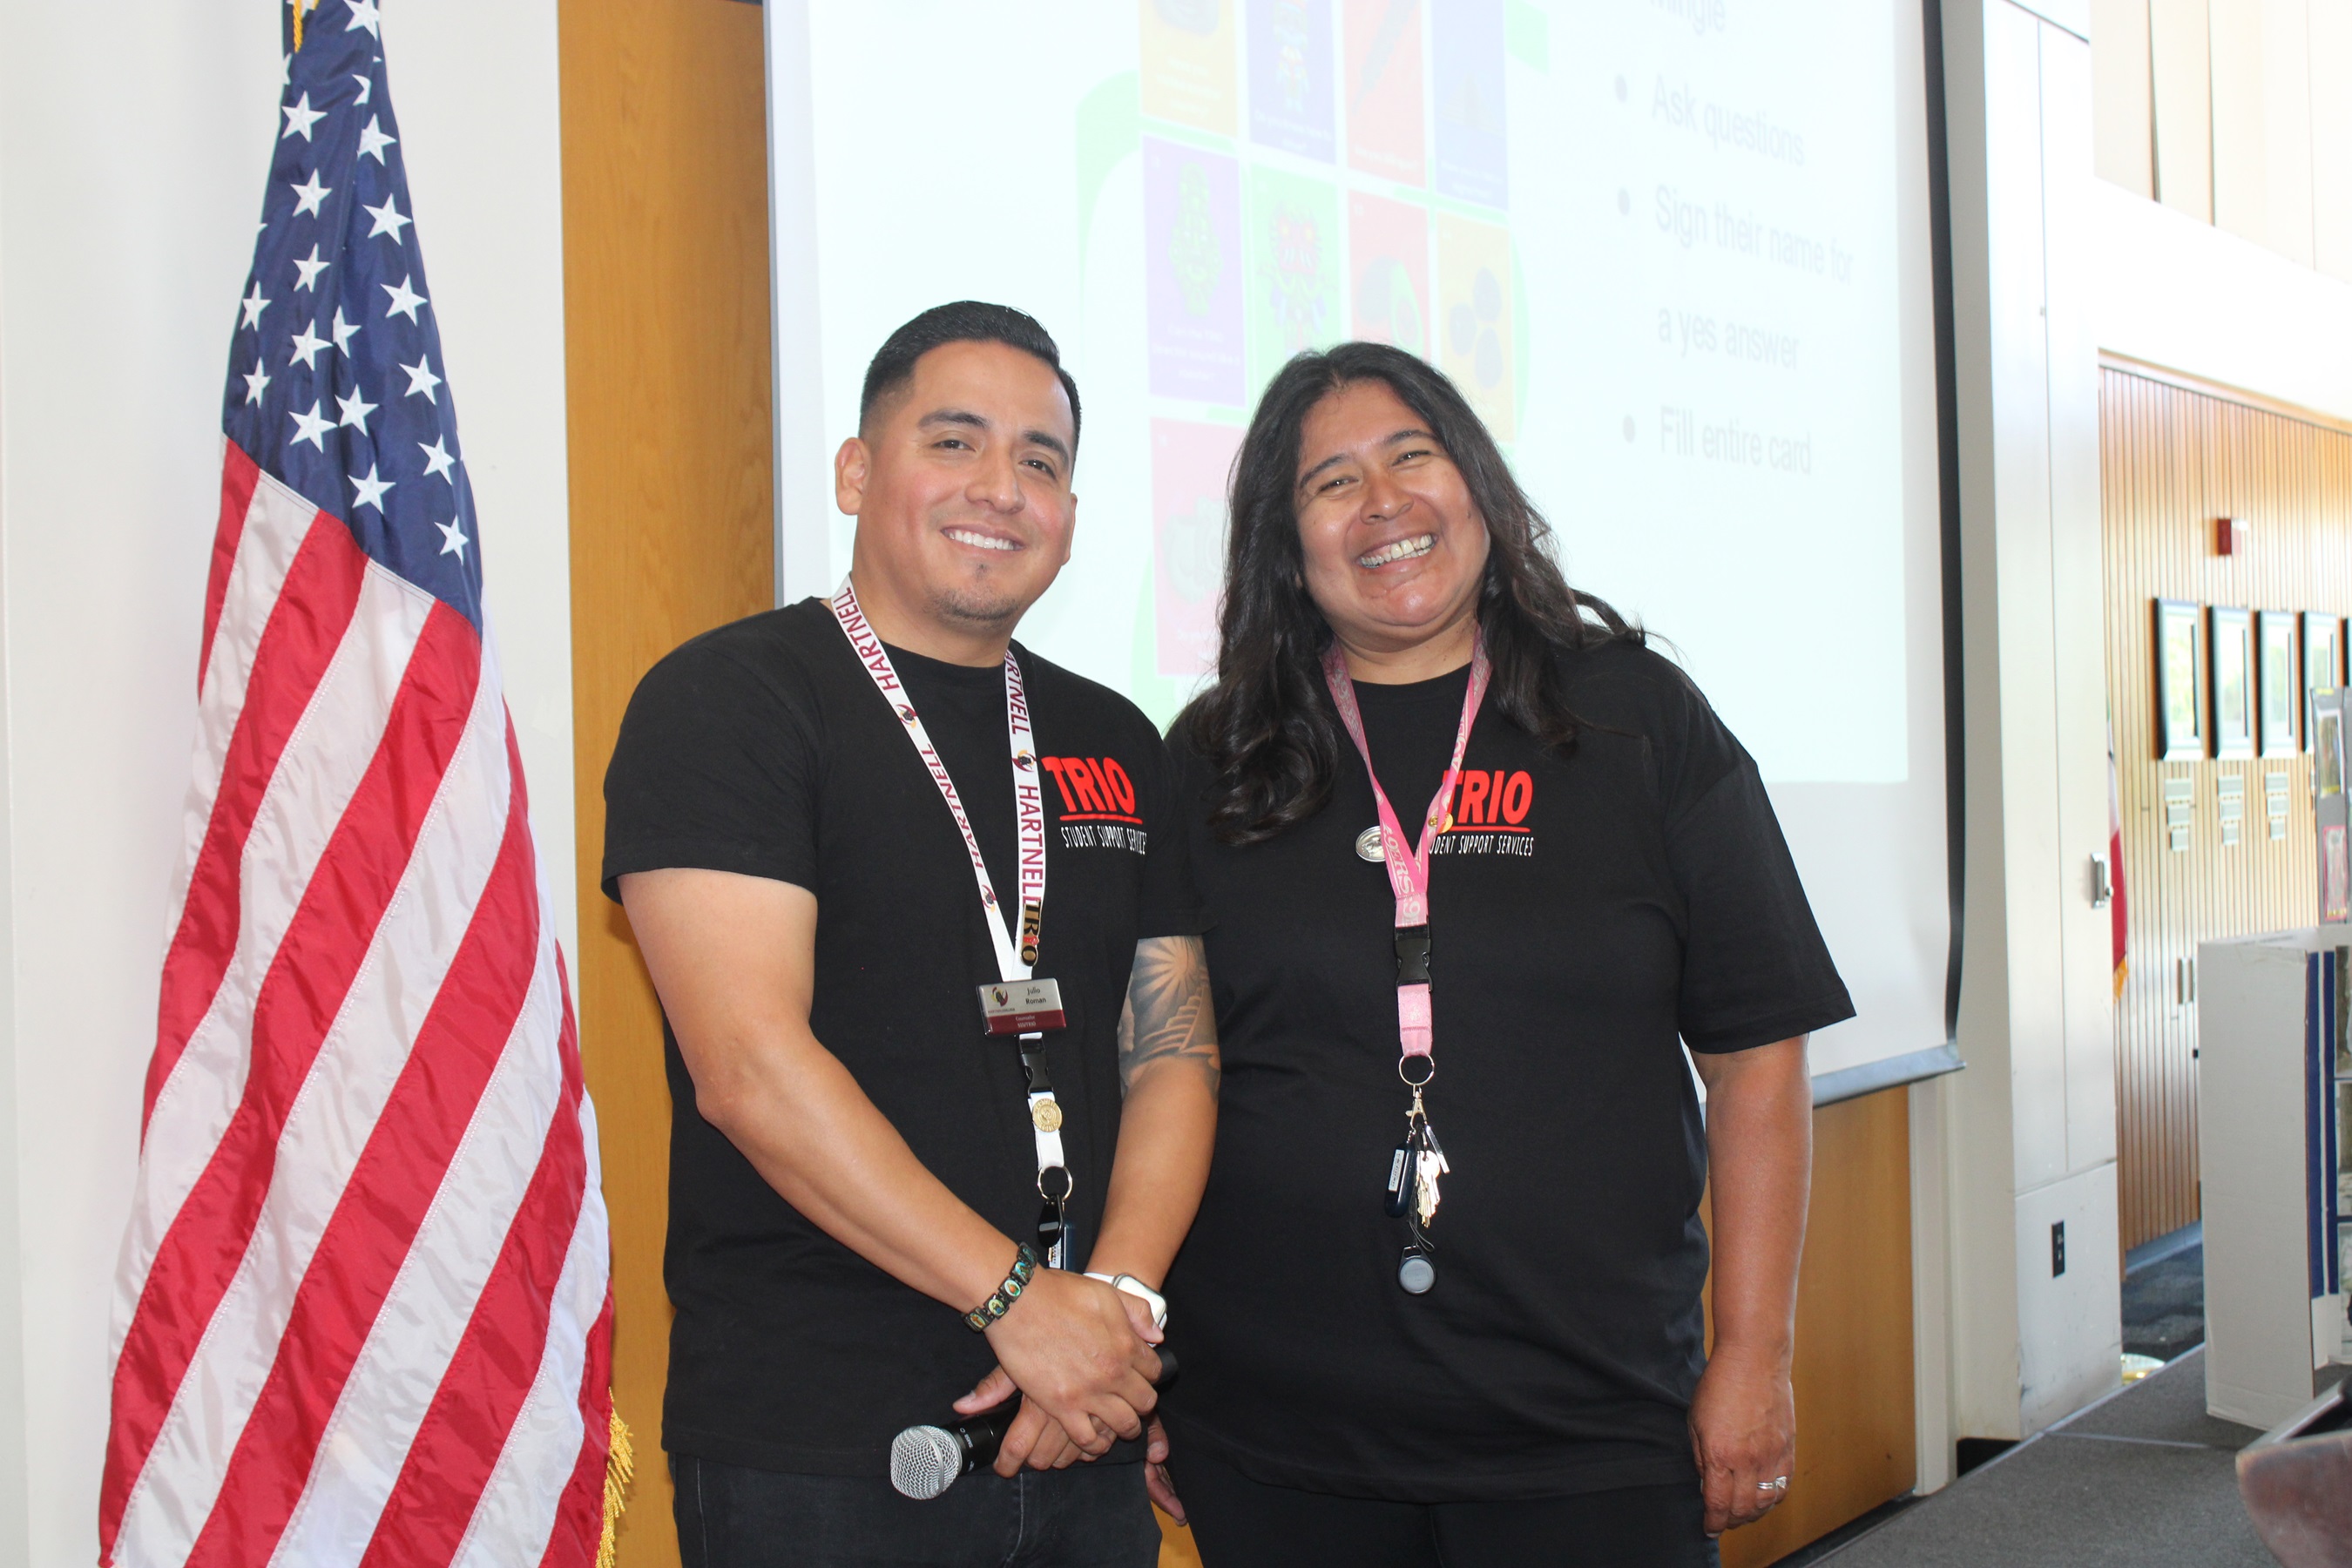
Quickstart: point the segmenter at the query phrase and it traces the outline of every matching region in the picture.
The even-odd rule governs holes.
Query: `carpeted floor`
[[[2168,1363],[2204,1341],[2204,1289],[2200,1224],[2135,1250],[2122,1285],[2123,1349]]]
[[[2201,1348],[1891,1517],[1884,1525],[1818,1560],[1837,1568],[2277,1568],[2254,1534],[2236,1493],[2233,1454],[2259,1433],[2206,1415]]]

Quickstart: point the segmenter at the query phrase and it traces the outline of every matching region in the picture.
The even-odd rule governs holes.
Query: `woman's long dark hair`
[[[1295,356],[1269,384],[1242,444],[1233,473],[1217,682],[1178,720],[1216,774],[1210,826],[1223,841],[1242,846],[1269,839],[1318,812],[1328,800],[1341,746],[1321,670],[1321,658],[1334,634],[1307,590],[1295,498],[1303,423],[1320,399],[1354,383],[1381,381],[1420,417],[1462,473],[1490,543],[1476,613],[1492,665],[1491,700],[1506,717],[1548,747],[1572,749],[1580,725],[1567,706],[1554,652],[1643,637],[1608,605],[1570,589],[1543,542],[1551,531],[1511,474],[1492,437],[1448,378],[1417,357],[1390,345],[1355,342]]]

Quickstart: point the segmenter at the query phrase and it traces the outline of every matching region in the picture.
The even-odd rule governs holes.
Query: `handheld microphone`
[[[908,1498],[924,1501],[940,1496],[969,1472],[992,1465],[1005,1436],[1022,1406],[1018,1393],[999,1406],[976,1415],[955,1418],[946,1426],[920,1425],[904,1429],[892,1442],[889,1476],[894,1489]],[[1157,1348],[1162,1369],[1153,1386],[1163,1389],[1174,1381],[1178,1366],[1172,1352],[1164,1345]]]

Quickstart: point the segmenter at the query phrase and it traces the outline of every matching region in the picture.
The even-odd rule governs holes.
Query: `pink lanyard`
[[[1480,631],[1476,632],[1465,701],[1448,768],[1427,810],[1417,842],[1411,847],[1372,765],[1361,717],[1344,657],[1336,643],[1324,655],[1324,677],[1342,721],[1366,765],[1378,812],[1385,863],[1393,893],[1398,970],[1397,1001],[1401,1042],[1400,1073],[1409,1084],[1423,1085],[1433,1073],[1431,996],[1428,876],[1433,844],[1444,821],[1459,778],[1469,737],[1492,672]],[[1408,1059],[1421,1057],[1428,1069],[1417,1079],[1405,1072]]]

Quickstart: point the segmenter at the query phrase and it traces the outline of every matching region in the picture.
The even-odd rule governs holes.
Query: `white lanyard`
[[[961,836],[973,872],[1002,981],[1029,979],[1037,958],[1046,872],[1045,817],[1030,714],[1020,666],[1008,647],[1003,664],[1018,849],[1019,942],[997,895],[982,850],[950,773],[937,752],[880,637],[864,616],[850,580],[846,577],[830,604],[836,619],[873,683],[896,713],[944,800]]]
[[[912,700],[897,673],[884,644],[862,613],[851,579],[845,578],[830,603],[835,618],[876,689],[893,710],[929,773],[960,831],[970,859],[1002,982],[1029,981],[1038,957],[1046,872],[1045,815],[1031,717],[1021,668],[1008,647],[1004,660],[1010,760],[1017,825],[1018,938],[997,894],[983,855],[951,775],[929,739]],[[1060,1131],[1062,1114],[1047,1079],[1042,1079],[1042,1033],[1021,1036],[1025,1065],[1030,1067],[1029,1109],[1036,1152],[1040,1194],[1056,1206],[1070,1190]],[[1060,1197],[1049,1193],[1048,1173],[1060,1171]]]

